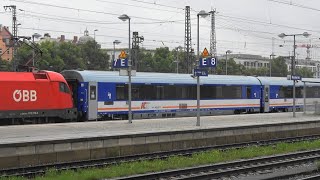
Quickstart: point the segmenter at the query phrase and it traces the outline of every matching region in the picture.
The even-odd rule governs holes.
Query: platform
[[[201,117],[201,127],[195,126],[196,122],[196,117],[162,119],[133,120],[132,125],[125,121],[111,121],[55,124],[6,126],[0,127],[0,168],[24,167],[37,165],[105,158],[164,151],[168,151],[200,147],[248,142],[264,140],[320,134],[320,116],[297,114],[297,118],[292,118],[292,113],[270,113],[266,114],[235,115],[219,116],[207,116]]]
[[[274,124],[294,122],[302,122],[320,120],[320,116],[306,115],[305,117],[302,112],[296,113],[296,118],[292,118],[292,113],[280,113],[258,114],[224,115],[226,116],[205,116],[201,117],[201,127],[196,126],[196,117],[173,118],[157,119],[133,120],[133,124],[129,124],[127,120],[117,121],[104,121],[94,122],[72,123],[53,124],[31,125],[5,126],[0,126],[0,145],[3,144],[26,143],[59,140],[99,137],[127,135],[141,134],[165,132],[180,131],[218,128],[236,127],[258,125]]]

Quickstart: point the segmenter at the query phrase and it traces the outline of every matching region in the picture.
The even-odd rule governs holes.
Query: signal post
[[[193,74],[192,77],[196,77],[197,79],[197,121],[196,126],[200,126],[200,76],[208,76],[208,72],[206,69],[202,69],[202,68],[211,67],[216,67],[217,61],[215,57],[209,57],[209,54],[207,49],[205,48],[202,53],[201,56],[198,61],[197,67],[193,70]]]

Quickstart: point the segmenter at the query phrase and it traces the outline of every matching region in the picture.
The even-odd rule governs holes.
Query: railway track
[[[307,177],[302,178],[299,180],[319,180],[320,178],[320,174],[316,174],[318,175],[315,175]]]
[[[66,170],[74,170],[82,168],[99,167],[126,162],[138,161],[145,160],[164,159],[173,156],[190,156],[195,153],[212,150],[218,150],[239,149],[250,146],[263,146],[274,145],[280,143],[291,143],[305,141],[311,141],[320,139],[320,135],[316,135],[314,136],[306,136],[291,138],[283,138],[264,141],[258,141],[243,143],[215,146],[203,147],[190,149],[178,150],[174,151],[160,152],[147,154],[143,154],[128,156],[101,159],[95,160],[91,160],[75,162],[63,163],[38,166],[20,168],[2,169],[0,171],[0,176],[4,177],[19,176],[30,177],[34,177],[37,175],[41,175],[45,173],[47,169]]]
[[[182,169],[159,172],[132,176],[128,177],[116,178],[116,180],[144,180],[159,179],[182,180],[191,180],[195,179],[199,180],[216,179],[231,178],[229,179],[240,177],[242,178],[250,174],[264,174],[278,168],[300,164],[315,161],[320,159],[320,149],[315,150],[299,152],[280,155],[264,157],[228,162],[195,167],[188,168]],[[319,179],[320,176],[314,176],[314,178],[309,177],[309,179]]]

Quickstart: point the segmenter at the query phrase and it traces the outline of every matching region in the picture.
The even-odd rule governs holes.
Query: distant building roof
[[[232,58],[247,59],[262,60],[268,59],[268,58],[260,56],[260,55],[244,54],[229,54],[228,57]]]
[[[78,43],[78,37],[76,36],[73,37],[73,39],[67,39],[66,40],[65,35],[61,35],[60,37],[55,38],[51,38],[50,34],[49,33],[45,33],[43,37],[41,39],[40,37],[39,43],[46,42],[46,41],[55,42],[70,42],[74,44]]]
[[[94,41],[94,38],[90,36],[89,35],[89,31],[86,29],[84,33],[84,36],[82,36],[79,38],[79,42],[77,43],[81,44],[84,44],[89,41]]]

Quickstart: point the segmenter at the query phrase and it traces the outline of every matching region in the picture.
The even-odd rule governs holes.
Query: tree
[[[57,56],[60,58],[64,61],[64,65],[63,69],[79,69],[77,68],[84,69],[85,67],[85,65],[83,60],[81,56],[81,51],[80,47],[75,45],[70,42],[61,42],[58,47]]]
[[[45,69],[54,71],[59,72],[63,70],[65,65],[63,58],[59,56],[59,49],[60,51],[59,45],[57,42],[53,42],[47,41],[41,43],[39,48],[43,51],[42,56],[38,56],[35,61],[36,62],[35,64],[37,68],[41,69]]]
[[[109,66],[109,55],[101,50],[100,45],[99,47],[95,41],[89,41],[86,43],[79,46],[70,42],[54,42],[46,41],[39,44],[39,48],[43,51],[42,56],[35,57],[35,66],[40,69],[44,69],[51,70],[59,72],[65,69],[80,69],[103,70],[107,70]],[[19,64],[24,65],[30,65],[32,59],[33,49],[28,46],[24,44],[19,48],[18,53]]]
[[[100,46],[98,45],[96,41],[89,41],[84,44],[80,45],[81,53],[81,57],[89,70],[108,70],[109,68],[109,63],[110,57],[108,54],[101,50]]]
[[[271,62],[271,71],[272,76],[277,77],[286,77],[288,74],[287,65],[285,60],[284,57],[278,57],[274,59]]]
[[[186,61],[186,54],[182,49],[182,47],[178,47],[178,48],[172,50],[171,53],[172,55],[174,60],[173,61],[174,65],[173,63],[175,69],[174,72],[176,72],[176,68],[177,64],[175,61],[178,61],[178,72],[181,73],[187,73],[187,64],[185,63]]]
[[[221,75],[225,75],[226,73],[226,66],[225,59],[219,59],[219,60],[215,69],[216,73],[217,74]]]
[[[29,61],[30,61],[32,65],[32,60],[33,52],[32,48],[26,45],[27,44],[23,44],[18,48],[16,57],[15,58],[17,64],[24,65]]]
[[[237,64],[234,60],[233,58],[228,58],[227,69],[227,74],[230,75],[243,75],[245,72],[245,67],[241,64]],[[226,60],[224,59],[219,59],[217,66],[215,69],[217,74],[221,75],[225,75],[226,73]]]
[[[313,76],[313,72],[309,69],[306,67],[301,67],[303,68],[295,69],[296,73],[294,74],[299,75],[304,78],[312,78]]]
[[[65,65],[62,58],[59,55],[59,44],[56,42],[45,41],[38,45],[39,49],[43,50],[42,51],[42,55],[35,56],[34,63],[35,61],[35,67],[46,70],[61,71]],[[19,65],[27,65],[32,66],[33,50],[33,49],[25,44],[22,44],[19,48],[17,52],[17,57],[16,59]]]
[[[174,71],[175,67],[173,60],[174,59],[172,53],[170,52],[168,47],[160,47],[162,48],[157,48],[153,57],[154,59],[154,70],[157,72],[161,72],[165,73],[172,72]]]
[[[12,69],[12,67],[11,62],[4,60],[3,61],[0,57],[0,71],[11,71]]]
[[[138,67],[140,68],[136,71],[147,72],[152,72],[154,71],[155,63],[155,62],[151,53],[149,52],[145,52],[144,50],[140,50],[138,54],[138,57],[140,61],[139,61],[140,63]]]

